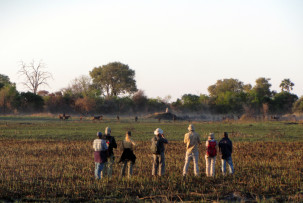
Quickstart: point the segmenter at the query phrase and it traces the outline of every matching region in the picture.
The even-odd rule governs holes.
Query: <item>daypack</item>
[[[217,155],[216,146],[216,141],[208,141],[209,143],[208,142],[207,152],[207,156],[212,157],[216,156]]]
[[[151,148],[151,152],[154,154],[159,154],[159,140],[154,139],[152,142]]]

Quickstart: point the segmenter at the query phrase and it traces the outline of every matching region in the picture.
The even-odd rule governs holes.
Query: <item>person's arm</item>
[[[161,140],[163,143],[168,144],[168,140],[163,136],[165,135],[162,135]]]
[[[136,146],[136,143],[132,140],[131,139],[131,143],[133,147]]]
[[[184,139],[184,140],[185,145],[188,141],[188,134],[185,134]]]
[[[206,146],[207,148],[209,143],[207,139],[206,144]]]
[[[136,144],[132,139],[131,142],[131,149],[134,150],[134,149],[136,145]]]
[[[96,143],[94,139],[93,144],[93,149],[96,150]]]

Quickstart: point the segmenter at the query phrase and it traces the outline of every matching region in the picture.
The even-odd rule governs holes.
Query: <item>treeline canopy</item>
[[[135,76],[135,71],[128,66],[119,62],[115,62],[94,68],[89,72],[89,76],[81,76],[72,80],[68,87],[64,88],[60,91],[52,93],[42,90],[36,92],[23,92],[19,93],[16,89],[15,84],[11,82],[8,76],[0,74],[0,113],[23,112],[69,112],[85,114],[104,113],[127,113],[164,111],[168,107],[177,112],[215,113],[226,114],[230,113],[237,114],[245,113],[250,114],[270,113],[277,114],[296,112],[303,112],[303,100],[296,95],[291,93],[294,85],[289,79],[285,79],[280,83],[281,92],[271,91],[270,78],[261,77],[257,79],[254,85],[249,84],[245,84],[237,79],[232,78],[219,80],[214,84],[208,87],[209,95],[201,94],[202,95],[185,94],[180,98],[175,101],[170,103],[168,98],[149,98],[145,95],[143,90],[138,90],[136,85]]]

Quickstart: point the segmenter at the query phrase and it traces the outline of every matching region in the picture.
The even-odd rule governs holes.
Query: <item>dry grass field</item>
[[[233,158],[235,169],[235,175],[223,177],[220,170],[221,165],[219,156],[217,157],[215,178],[206,178],[205,173],[205,162],[204,158],[205,152],[203,145],[200,146],[200,158],[199,162],[200,172],[200,177],[193,177],[193,167],[191,163],[187,179],[183,180],[181,176],[185,157],[185,147],[181,140],[186,130],[187,123],[183,123],[178,127],[173,128],[169,123],[162,125],[180,131],[180,137],[174,137],[167,146],[166,155],[166,176],[155,178],[151,176],[151,167],[152,161],[149,138],[139,141],[135,151],[137,159],[134,169],[134,173],[131,179],[119,177],[121,166],[117,162],[122,152],[119,148],[115,150],[116,162],[114,166],[114,174],[112,178],[98,181],[94,180],[94,167],[92,145],[93,136],[77,140],[61,138],[55,138],[49,139],[37,136],[36,138],[25,139],[21,129],[17,129],[17,135],[9,137],[8,132],[15,132],[17,123],[9,123],[6,127],[2,122],[0,134],[0,201],[50,201],[54,202],[61,201],[75,202],[90,201],[184,201],[280,201],[303,202],[303,140],[285,142],[278,139],[283,133],[269,141],[262,141],[258,140],[252,141],[239,140],[234,142],[234,149]],[[109,122],[103,125],[121,126],[121,133],[126,129],[122,124],[114,124]],[[237,140],[237,136],[246,136],[250,138],[249,134],[237,133],[230,138]],[[294,126],[293,132],[301,133],[302,126]],[[153,129],[158,123],[143,123],[145,127],[149,126]],[[35,134],[33,129],[28,129],[30,125],[25,125],[24,130]],[[58,132],[61,124],[59,122],[48,124],[54,126],[58,125]],[[214,128],[219,129],[221,124],[214,124]],[[85,128],[91,128],[90,124],[83,124]],[[123,135],[117,137],[118,145]],[[71,129],[73,125],[71,121],[67,128]],[[267,132],[265,136],[274,136]],[[270,129],[270,124],[264,127]],[[137,131],[135,126],[132,131]],[[276,130],[273,134],[278,134]]]
[[[222,177],[220,170],[220,161],[216,162],[216,178],[209,178],[205,177],[205,162],[202,155],[199,163],[201,174],[199,178],[192,177],[192,166],[187,180],[183,181],[181,177],[184,160],[184,145],[180,142],[170,143],[167,147],[166,157],[167,175],[163,177],[152,179],[151,174],[151,157],[148,146],[150,142],[139,142],[135,152],[137,156],[137,163],[135,164],[133,177],[129,180],[119,178],[120,166],[117,162],[114,168],[114,176],[110,179],[96,181],[93,176],[94,168],[91,146],[91,142],[85,141],[46,141],[2,140],[0,146],[1,157],[0,162],[1,176],[0,193],[2,200],[54,200],[77,201],[100,200],[118,200],[127,201],[152,199],[153,200],[167,200],[171,201],[192,200],[202,201],[213,200],[246,200],[255,201],[264,199],[302,201],[303,164],[302,160],[303,152],[303,143],[236,143],[234,147],[234,162],[236,173],[232,176]],[[116,156],[120,155],[122,151],[116,150]]]

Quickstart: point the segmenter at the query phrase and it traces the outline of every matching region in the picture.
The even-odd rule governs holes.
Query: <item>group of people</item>
[[[114,161],[114,156],[113,149],[118,147],[114,137],[111,134],[111,128],[106,127],[104,136],[101,132],[97,132],[98,138],[94,140],[93,145],[94,150],[95,172],[95,178],[100,179],[105,176],[112,177],[112,169]],[[205,155],[206,165],[206,177],[215,177],[215,165],[218,148],[221,155],[222,171],[223,175],[227,175],[226,165],[229,165],[229,173],[233,175],[234,171],[232,156],[232,142],[228,137],[228,133],[224,131],[223,137],[218,143],[214,138],[214,133],[210,133],[206,142],[206,151]],[[151,141],[151,152],[153,157],[152,174],[154,176],[161,176],[165,174],[165,144],[169,144],[167,140],[162,129],[158,128],[154,132],[154,136]],[[186,177],[190,161],[193,160],[194,166],[194,175],[199,176],[199,168],[198,164],[199,156],[199,145],[201,144],[200,135],[195,132],[194,125],[190,124],[188,128],[188,132],[184,136],[184,142],[186,146],[185,163],[183,169],[183,177]],[[118,163],[122,163],[121,174],[122,177],[126,175],[126,169],[128,164],[128,172],[127,170],[128,177],[132,177],[133,166],[136,160],[136,157],[133,151],[136,144],[131,138],[131,132],[127,131],[125,137],[125,138],[121,143],[122,154]]]

